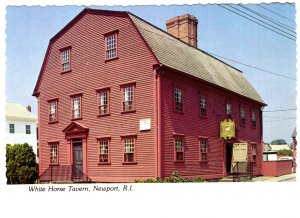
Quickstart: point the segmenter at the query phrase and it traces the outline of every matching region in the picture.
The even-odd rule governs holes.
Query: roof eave
[[[190,78],[197,80],[209,85],[226,91],[232,94],[237,95],[243,98],[245,98],[259,104],[264,107],[268,105],[264,102],[261,102],[255,99],[250,98],[246,96],[240,94],[232,91],[223,87],[217,85],[204,80],[197,77],[193,76],[189,74],[173,68],[163,64],[160,64],[160,68],[163,69],[163,68],[168,69],[174,72],[178,73],[187,77]]]

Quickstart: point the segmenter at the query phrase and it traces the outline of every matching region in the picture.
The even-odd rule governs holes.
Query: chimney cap
[[[179,15],[181,16],[176,16],[172,18],[167,20],[166,23],[167,26],[171,25],[175,22],[181,22],[185,20],[189,20],[194,21],[197,25],[198,23],[198,19],[193,15],[186,13],[188,14]]]

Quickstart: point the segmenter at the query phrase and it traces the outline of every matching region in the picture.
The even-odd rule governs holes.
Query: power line
[[[296,22],[286,17],[281,15],[281,14],[275,12],[267,8],[260,5],[257,5],[260,7],[268,11],[281,17],[294,23]]]
[[[240,16],[257,24],[276,33],[283,36],[284,37],[294,41],[296,41],[296,40],[279,32],[266,26],[255,21],[237,12],[223,6],[219,4],[217,5],[219,6]]]
[[[237,61],[227,58],[221,56],[213,53],[208,53],[214,56],[220,57],[220,58],[228,60],[242,65],[258,70],[274,75],[282,77],[293,80],[295,80],[297,79],[287,76],[276,73],[260,68],[253,66]]]
[[[241,10],[240,10],[233,6],[228,4],[225,5],[228,6],[246,15],[259,21],[260,22],[261,22],[266,25],[270,26],[270,27],[278,30],[284,33],[296,38],[295,36],[289,33],[282,30],[281,29],[274,26],[270,24],[266,23],[266,22],[251,15]]]
[[[286,111],[294,111],[298,109],[294,108],[292,109],[284,109],[276,110],[262,111],[263,112],[273,112]]]
[[[258,12],[240,4],[238,4],[238,6],[243,8],[257,15],[258,16],[263,18],[269,21],[291,32],[296,33],[293,29],[293,28],[280,22],[266,16]]]
[[[297,80],[294,78],[290,77],[276,73],[260,68],[247,64],[241,62],[228,58],[218,55],[213,53],[205,52],[206,53],[214,57],[214,56],[227,60],[237,63],[241,65],[243,65],[254,69],[268,73],[274,75],[289,79],[293,80]],[[169,40],[177,41],[178,40],[177,38],[169,37],[164,36],[166,35],[159,34],[156,32],[151,31],[147,29],[140,27],[139,28],[144,30],[145,31],[150,32],[154,34],[162,37]],[[158,27],[155,28],[159,29]]]

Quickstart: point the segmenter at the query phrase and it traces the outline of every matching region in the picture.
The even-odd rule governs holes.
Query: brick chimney
[[[27,108],[26,109],[30,112],[31,112],[31,106],[29,105],[25,107]]]
[[[192,46],[197,48],[197,27],[198,21],[196,17],[192,15],[188,14],[183,15],[175,17],[166,21],[167,32],[172,35],[189,44]]]

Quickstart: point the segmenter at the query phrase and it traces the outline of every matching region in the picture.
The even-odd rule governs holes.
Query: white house
[[[38,119],[37,116],[31,113],[31,107],[29,106],[25,107],[19,104],[13,103],[6,103],[6,130],[5,143],[8,144],[27,143],[31,145],[36,155],[37,155],[37,123]],[[37,159],[38,161],[38,156]]]

